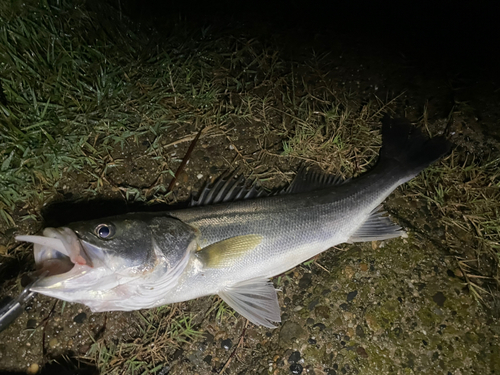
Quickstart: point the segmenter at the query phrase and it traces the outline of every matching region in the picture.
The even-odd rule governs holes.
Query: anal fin
[[[406,233],[399,225],[395,224],[386,216],[386,212],[380,210],[382,206],[380,206],[373,210],[368,218],[354,234],[349,238],[348,242],[364,242],[369,241],[384,240],[402,236]]]
[[[281,315],[276,290],[271,282],[266,279],[257,278],[238,283],[219,292],[219,296],[231,307],[240,314],[256,325],[261,325],[270,328],[277,328],[272,322],[281,322]]]

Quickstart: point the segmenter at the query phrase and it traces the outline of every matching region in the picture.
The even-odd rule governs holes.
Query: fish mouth
[[[93,267],[93,262],[87,254],[78,237],[74,231],[67,227],[57,228],[49,228],[44,229],[42,236],[30,235],[23,235],[14,237],[18,241],[30,242],[34,244],[33,249],[35,261],[37,268],[37,273],[41,274],[45,273],[47,275],[36,287],[53,285],[65,280],[74,278],[87,273],[89,269]]]

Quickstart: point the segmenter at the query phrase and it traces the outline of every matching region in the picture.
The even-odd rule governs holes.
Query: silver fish
[[[262,190],[242,187],[242,181],[231,178],[221,180],[203,191],[199,199],[190,208],[161,213],[134,213],[91,221],[74,223],[62,228],[46,228],[41,236],[18,236],[18,240],[34,242],[35,262],[40,268],[52,272],[30,290],[67,301],[86,304],[94,311],[137,310],[217,294],[231,307],[255,324],[272,327],[281,320],[276,290],[269,279],[286,271],[328,249],[340,243],[391,239],[404,234],[400,227],[392,223],[380,209],[381,204],[391,192],[449,151],[450,145],[442,136],[428,139],[405,120],[385,117],[382,121],[383,145],[377,165],[370,171],[355,179],[344,181],[317,173],[301,172],[284,193],[272,195],[264,194]]]

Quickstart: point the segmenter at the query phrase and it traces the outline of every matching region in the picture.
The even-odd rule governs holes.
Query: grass
[[[154,374],[164,368],[168,362],[168,351],[164,348],[178,347],[183,343],[191,341],[199,337],[201,333],[194,329],[191,316],[183,314],[174,306],[164,306],[137,313],[138,318],[137,323],[138,336],[129,342],[120,342],[108,341],[104,338],[100,338],[93,343],[86,355],[79,359],[89,361],[97,367],[100,373],[117,374],[125,372],[131,374]]]
[[[123,148],[149,134],[153,139],[147,151],[152,154],[159,151],[163,134],[174,127],[191,123],[214,108],[218,92],[208,80],[210,66],[202,60],[195,60],[194,46],[173,41],[159,52],[151,53],[143,34],[139,37],[127,29],[120,29],[104,21],[117,15],[103,3],[101,10],[89,11],[82,2],[74,6],[64,1],[51,6],[18,5],[19,9],[12,9],[6,1],[1,4],[0,35],[0,71],[1,83],[7,102],[0,104],[1,137],[0,146],[0,216],[7,224],[14,225],[13,213],[21,202],[30,202],[35,208],[48,199],[53,191],[47,187],[57,188],[62,174],[77,171],[88,175],[88,179],[96,181],[95,191],[104,184],[99,179],[109,165],[104,160],[117,148]],[[208,120],[219,114],[207,115]]]
[[[408,183],[406,194],[424,198],[428,203],[437,220],[436,226],[444,227],[446,245],[450,252],[456,256],[465,281],[474,297],[478,300],[483,301],[482,295],[488,294],[488,288],[496,289],[500,283],[500,176],[500,159],[495,157],[482,163],[469,154],[454,150],[451,155],[438,165],[427,169],[419,176]]]
[[[213,296],[212,298],[213,306],[209,309],[205,315],[208,318],[213,311],[216,311],[215,316],[216,321],[220,323],[222,323],[224,319],[231,318],[235,316],[235,311],[226,304],[221,298],[217,296]]]
[[[301,60],[291,61],[283,57],[278,47],[243,35],[236,37],[204,29],[195,30],[175,24],[167,34],[146,33],[126,20],[118,22],[119,14],[105,3],[62,1],[56,2],[0,2],[0,81],[7,101],[0,102],[0,232],[9,234],[11,227],[22,228],[23,220],[40,222],[40,209],[68,185],[73,197],[85,199],[116,192],[126,201],[166,202],[176,198],[165,194],[167,183],[182,155],[172,156],[172,149],[189,144],[200,127],[205,127],[204,138],[233,149],[222,157],[224,166],[234,166],[234,161],[242,162],[245,171],[271,187],[290,180],[299,163],[313,164],[326,171],[346,177],[355,176],[367,170],[377,157],[380,140],[378,119],[398,103],[398,98],[388,102],[377,99],[361,102],[356,94],[340,90],[328,74],[330,69],[328,56],[315,53]],[[446,245],[458,259],[457,263],[470,290],[479,300],[500,281],[498,264],[500,259],[499,217],[500,199],[499,159],[477,160],[456,149],[446,160],[432,167],[404,187],[406,196],[424,199],[432,210],[437,226],[446,227]],[[169,360],[169,350],[198,337],[192,317],[177,310],[174,305],[136,313],[137,335],[122,343],[105,338],[97,339],[82,359],[96,364],[103,373],[151,374],[160,371]],[[131,150],[134,158],[145,157],[157,166],[155,183],[146,187],[113,183],[109,176],[118,168],[129,168],[130,161],[120,155],[123,150]],[[217,320],[223,320],[233,312],[221,301],[213,306]],[[253,139],[242,138],[245,131],[251,133]]]

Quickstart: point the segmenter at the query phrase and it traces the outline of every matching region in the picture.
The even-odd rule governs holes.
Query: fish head
[[[165,215],[156,215],[144,213],[123,215],[95,220],[72,223],[65,227],[44,229],[43,236],[17,236],[18,240],[33,242],[35,263],[39,272],[48,274],[31,290],[70,302],[84,303],[95,311],[122,310],[131,310],[148,307],[155,304],[159,297],[153,294],[160,292],[158,286],[162,287],[161,292],[165,292],[175,284],[188,262],[190,256],[197,248],[197,234],[194,228],[175,218]],[[156,292],[147,293],[148,289]]]

